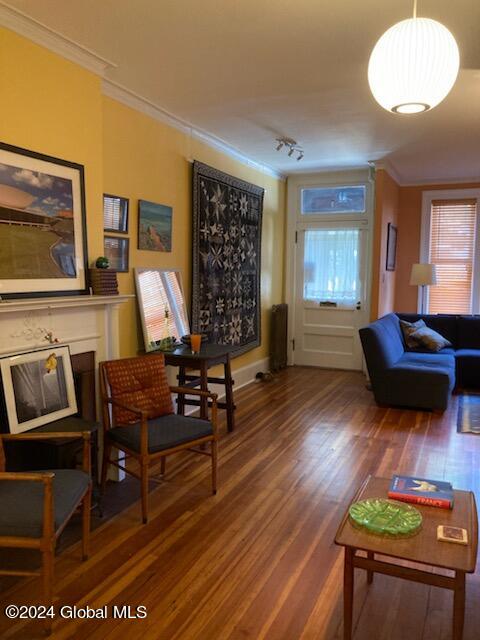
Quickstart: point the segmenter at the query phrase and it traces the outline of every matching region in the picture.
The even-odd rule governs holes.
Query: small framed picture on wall
[[[119,196],[104,194],[103,199],[104,227],[104,231],[127,234],[128,232],[128,224],[129,200]]]
[[[106,235],[104,238],[104,254],[108,259],[110,268],[118,272],[129,272],[129,239],[127,238]]]
[[[388,223],[387,240],[386,265],[386,270],[391,271],[395,271],[396,265],[396,258],[397,236],[397,227],[392,224],[393,223]]]

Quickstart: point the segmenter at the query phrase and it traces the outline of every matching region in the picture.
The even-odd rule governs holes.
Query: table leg
[[[453,620],[453,640],[461,640],[463,636],[465,605],[465,572],[457,571],[455,575],[454,601]]]
[[[200,369],[200,386],[202,391],[208,391],[208,367],[206,362],[201,362]],[[208,419],[208,398],[202,396],[200,403],[200,419]]]
[[[367,572],[367,584],[372,584],[374,575],[374,572],[369,570]],[[367,552],[367,558],[370,560],[374,560],[374,553],[372,552]]]
[[[227,428],[230,433],[234,430],[234,411],[235,409],[233,397],[233,390],[230,359],[230,355],[228,353],[226,359],[224,366],[225,389],[226,395]]]
[[[179,393],[177,397],[177,414],[184,415],[185,413],[185,394]],[[185,378],[185,367],[180,365],[179,369],[178,380],[180,388],[184,386],[186,381]]]
[[[353,560],[356,550],[350,547],[345,547],[344,570],[344,640],[351,640],[352,636],[353,622],[353,605],[354,583],[354,567]]]

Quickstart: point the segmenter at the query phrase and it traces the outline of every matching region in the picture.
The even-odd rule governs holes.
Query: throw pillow
[[[426,326],[425,322],[421,319],[417,321],[412,323],[400,319],[400,323],[404,338],[406,346],[410,349],[416,349],[419,345],[419,341],[412,337],[415,332],[421,328],[425,328]]]
[[[418,346],[419,344],[430,351],[437,352],[444,348],[453,346],[452,344],[440,334],[429,327],[425,326],[418,329],[415,332],[411,334],[410,339],[415,340]]]

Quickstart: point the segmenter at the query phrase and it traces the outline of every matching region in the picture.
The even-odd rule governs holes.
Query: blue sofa
[[[470,388],[480,388],[480,316],[398,314],[390,313],[360,330],[360,336],[375,399],[381,405],[396,406],[444,411],[447,407],[451,393],[455,387]],[[442,335],[452,343],[452,347],[442,349],[438,354],[422,350],[410,350],[406,347],[400,325],[400,318],[412,323],[422,318],[427,325]]]

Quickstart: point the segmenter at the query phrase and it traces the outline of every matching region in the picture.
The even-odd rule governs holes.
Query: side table
[[[474,573],[476,564],[478,539],[478,525],[475,498],[472,492],[454,490],[454,506],[452,510],[415,505],[423,515],[422,529],[414,537],[394,539],[371,534],[364,530],[353,526],[349,518],[348,509],[340,525],[335,538],[335,544],[345,547],[344,572],[344,640],[352,640],[353,617],[354,569],[361,568],[367,571],[367,579],[371,584],[375,572],[429,585],[450,589],[454,591],[453,640],[461,640],[463,633],[465,602],[465,573]],[[352,502],[367,498],[380,497],[386,498],[390,483],[389,479],[369,477],[360,489]],[[447,525],[464,528],[468,531],[468,545],[454,544],[437,540],[437,525]],[[452,571],[454,576],[445,576],[419,569],[403,566],[375,558],[375,554],[396,559]],[[367,553],[359,556],[359,550]]]
[[[233,398],[233,389],[234,381],[231,376],[230,347],[222,345],[207,344],[202,344],[199,353],[192,353],[189,346],[183,345],[170,352],[163,352],[166,364],[179,367],[179,373],[177,378],[181,387],[198,388],[207,391],[209,383],[225,385],[225,400],[217,403],[218,407],[226,410],[228,432],[234,431],[234,416],[235,406]],[[207,398],[203,398],[199,400],[186,398],[184,394],[179,394],[177,400],[178,413],[183,415],[187,405],[200,406],[200,416],[205,419],[208,414]],[[224,365],[224,378],[208,376],[208,369],[216,365]],[[199,374],[188,374],[187,369],[198,370]]]

